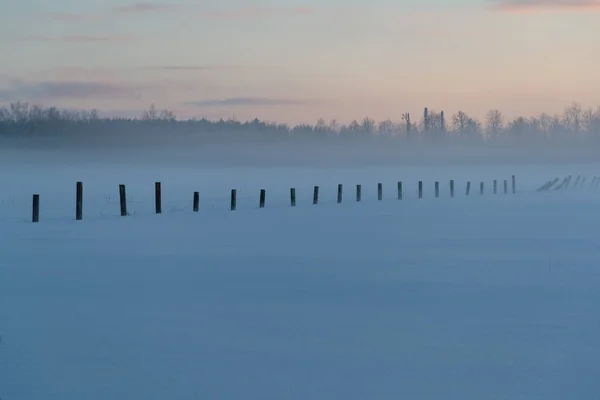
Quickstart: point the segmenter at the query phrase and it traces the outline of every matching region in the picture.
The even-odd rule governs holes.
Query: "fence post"
[[[454,180],[450,180],[450,193],[452,199],[454,196]]]
[[[515,175],[512,175],[512,194],[515,194],[516,192],[516,179]]]
[[[378,183],[378,199],[380,202],[383,198],[383,185],[382,183]]]
[[[497,180],[494,180],[493,183],[493,194],[496,195],[497,193]]]
[[[480,195],[483,195],[484,193],[484,182],[481,182],[480,185]]]
[[[466,196],[469,196],[470,194],[471,183],[472,182],[468,181],[466,187]]]
[[[359,184],[357,184],[356,187],[356,201],[359,202],[361,201],[362,197],[362,186]]]
[[[313,205],[314,205],[318,204],[319,194],[319,186],[314,186],[313,193]]]
[[[155,213],[159,215],[162,211],[161,196],[161,182],[155,182]]]
[[[237,191],[236,189],[232,189],[231,191],[230,204],[230,209],[231,211],[235,211],[237,206]]]
[[[403,197],[402,182],[398,182],[397,185],[397,194],[398,200],[402,200]]]
[[[127,208],[126,193],[126,189],[124,184],[120,184],[119,186],[120,206],[120,210],[121,216],[127,216]]]
[[[193,194],[193,212],[198,212],[199,210],[199,192],[195,191]]]
[[[506,180],[504,180],[504,194],[506,195],[508,192],[508,181]]]
[[[295,188],[291,188],[290,191],[290,197],[291,207],[295,207],[296,205],[296,193]]]
[[[418,198],[421,199],[422,199],[423,195],[423,183],[424,182],[420,181],[418,183]]]
[[[438,198],[439,198],[439,182],[436,181],[435,184],[435,197]]]
[[[82,220],[83,200],[83,186],[82,182],[77,182],[76,185],[76,220]]]
[[[265,205],[266,191],[265,189],[261,189],[260,194],[259,204],[259,208],[264,208]]]
[[[39,222],[39,194],[35,194],[33,195],[32,208],[32,222],[35,223]]]
[[[338,184],[337,197],[337,202],[338,204],[342,202],[342,198],[343,188],[342,184]]]

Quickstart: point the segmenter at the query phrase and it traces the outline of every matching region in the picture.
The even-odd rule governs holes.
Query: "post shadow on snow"
[[[548,181],[536,190],[538,192],[542,192],[559,191],[568,189],[572,180],[573,176],[569,175],[562,179],[561,183],[557,185],[561,178],[556,177],[552,180]],[[581,189],[585,188],[586,176],[578,175],[573,185],[573,189]],[[592,188],[597,188],[600,183],[600,177],[594,176],[590,182],[589,187]]]
[[[83,183],[79,180],[76,184],[75,220],[83,220]],[[127,202],[126,188],[125,184],[118,185],[120,216],[129,216]],[[162,214],[162,184],[158,180],[154,185],[154,202],[155,214]],[[32,207],[32,222],[40,222],[40,195],[34,193]],[[231,189],[229,211],[237,211],[237,189]],[[192,212],[200,212],[200,192],[193,191]],[[265,208],[267,200],[267,189],[260,189],[258,205],[259,209]],[[292,187],[289,191],[289,203],[291,207],[296,207],[297,201],[296,188]],[[316,184],[313,188],[312,201],[313,206],[319,204],[320,187]],[[424,199],[424,181],[417,181],[417,199]],[[343,204],[343,184],[337,184],[337,204]],[[402,181],[397,181],[397,199],[401,201],[404,197]],[[377,187],[377,201],[384,200],[383,191],[383,182],[378,182]],[[449,198],[455,198],[455,180],[449,180]],[[362,202],[362,184],[356,184],[356,202]],[[434,197],[439,199],[441,191],[439,181],[434,181]],[[536,191],[547,191],[558,181],[557,177],[555,180],[547,183]],[[512,174],[512,194],[516,194],[516,177]],[[579,176],[576,182],[575,187],[584,183],[586,179]],[[569,175],[560,186],[568,187],[571,177]],[[471,183],[469,180],[466,184],[466,196],[469,196]],[[592,186],[597,187],[600,181],[597,176],[592,181]],[[504,180],[504,194],[508,194],[508,180]],[[484,195],[484,182],[480,182],[480,194]],[[494,195],[496,192],[497,180],[494,180]]]

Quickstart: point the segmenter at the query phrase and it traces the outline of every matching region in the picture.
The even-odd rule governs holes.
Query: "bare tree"
[[[485,118],[486,122],[486,130],[488,137],[496,137],[502,132],[503,128],[503,116],[501,112],[497,109],[493,109],[488,111]]]
[[[420,121],[419,124],[423,132],[435,131],[438,132],[444,130],[443,123],[442,113],[437,112],[434,110],[428,110],[426,116],[425,113],[423,117]]]
[[[376,134],[377,132],[377,124],[375,120],[371,118],[367,117],[365,117],[362,122],[362,128],[364,133],[369,135]]]
[[[583,110],[581,105],[577,103],[573,103],[565,109],[563,116],[564,125],[566,129],[574,133],[580,133],[581,129],[583,117]]]
[[[387,136],[391,136],[395,135],[398,131],[396,124],[389,119],[380,122],[378,128],[379,134]]]
[[[154,120],[158,119],[158,113],[154,104],[151,104],[150,108],[142,113],[142,120]]]
[[[172,111],[164,109],[160,113],[159,119],[165,121],[175,121],[176,119],[175,115]]]
[[[459,111],[459,112],[453,115],[452,119],[454,132],[460,136],[467,138],[474,138],[481,133],[481,124],[477,121],[469,116],[463,111]]]

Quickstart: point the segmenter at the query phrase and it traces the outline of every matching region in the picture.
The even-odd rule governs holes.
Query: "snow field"
[[[97,168],[2,171],[13,190],[1,195],[0,240],[0,394],[3,399],[253,399],[541,399],[592,398],[599,393],[600,278],[597,230],[600,223],[600,193],[590,189],[538,194],[534,190],[552,177],[585,172],[585,166],[568,167],[487,168],[332,170],[168,170]],[[518,195],[491,195],[491,179],[508,179],[516,173]],[[84,180],[84,221],[74,221],[75,180]],[[131,217],[119,218],[117,183],[127,184]],[[29,224],[31,193],[41,193],[41,223]],[[153,192],[155,180],[163,181],[163,215],[154,215]],[[478,196],[476,184],[469,199],[464,197],[465,180],[486,181],[486,196]],[[238,212],[229,212],[229,190],[235,186],[239,190]],[[191,213],[192,191],[201,191],[201,212]],[[395,182],[405,181],[405,201],[395,201]],[[312,185],[320,185],[322,205],[312,206]],[[363,183],[363,203],[354,203],[354,184]],[[259,189],[267,189],[267,209],[258,210]],[[425,181],[425,200],[416,200],[416,181]],[[344,183],[344,204],[336,205],[336,184]],[[298,207],[289,207],[289,188],[297,188]],[[448,199],[448,179],[456,179],[456,199]],[[377,182],[384,182],[384,202],[376,201]],[[433,198],[433,181],[441,182],[442,199]]]

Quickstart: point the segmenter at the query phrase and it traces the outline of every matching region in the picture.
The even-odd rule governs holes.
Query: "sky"
[[[480,119],[488,109],[499,109],[508,117],[560,112],[574,101],[591,108],[600,105],[600,22],[600,0],[250,0],[131,2],[124,0],[6,0],[0,15],[0,104],[21,101],[73,109],[99,109],[103,114],[137,116],[151,105],[174,111],[178,117],[258,119],[291,123],[313,123],[319,118],[347,122],[365,117],[399,120],[403,112],[421,113],[424,107],[452,114],[460,110]]]

